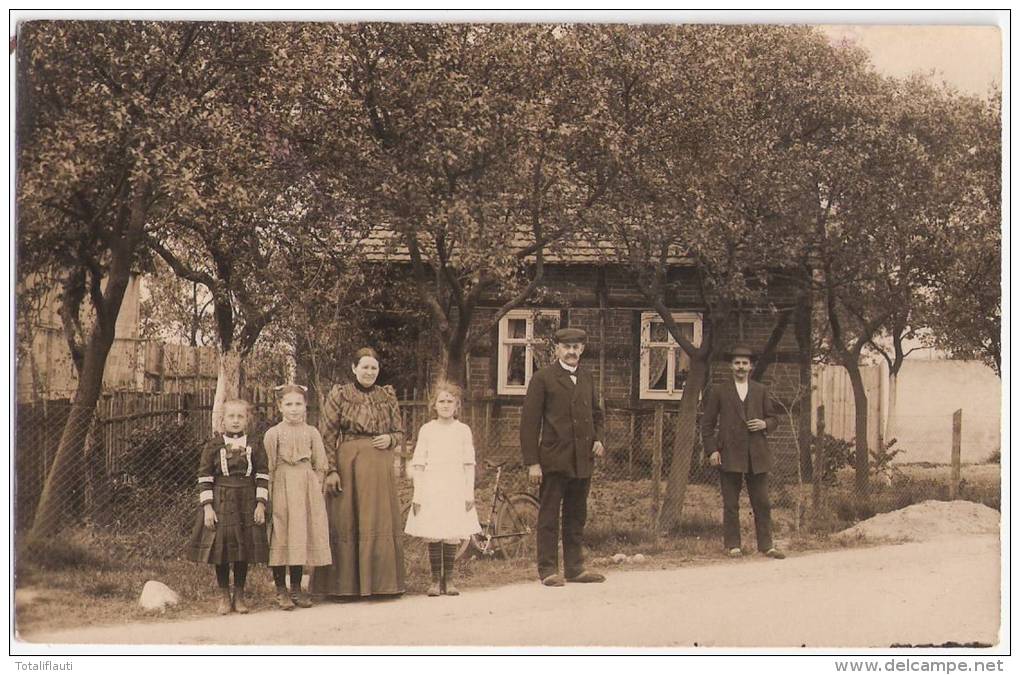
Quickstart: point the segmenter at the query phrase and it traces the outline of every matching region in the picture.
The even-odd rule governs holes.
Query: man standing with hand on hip
[[[585,347],[587,334],[578,328],[562,328],[554,334],[556,361],[532,375],[523,406],[520,433],[523,460],[532,483],[541,482],[537,537],[537,560],[539,576],[545,586],[563,586],[565,582],[589,583],[606,581],[603,575],[585,570],[582,550],[587,500],[595,457],[603,457],[604,416],[591,374],[578,366]],[[558,549],[561,520],[564,557],[564,577],[559,574]]]
[[[774,546],[772,539],[770,505],[768,490],[768,473],[772,467],[772,459],[767,442],[767,433],[778,426],[778,416],[763,384],[749,380],[753,353],[747,346],[737,346],[728,353],[734,378],[725,384],[712,387],[702,420],[702,433],[705,451],[709,453],[709,464],[719,468],[723,507],[724,543],[730,557],[741,557],[739,513],[739,497],[742,485],[745,480],[754,517],[758,551],[770,558],[781,559],[786,556]]]

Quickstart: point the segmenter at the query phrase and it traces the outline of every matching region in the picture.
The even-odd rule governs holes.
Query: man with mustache
[[[770,506],[768,491],[768,473],[772,467],[772,459],[767,442],[767,433],[777,427],[779,419],[766,389],[762,384],[749,379],[754,354],[747,346],[739,345],[728,353],[734,378],[722,386],[714,386],[709,395],[702,420],[702,434],[709,464],[719,468],[723,508],[724,544],[730,557],[741,557],[739,513],[739,499],[742,483],[746,482],[754,517],[758,551],[771,558],[782,559],[786,555],[775,547],[772,540]]]
[[[578,366],[585,348],[586,332],[576,328],[562,328],[554,334],[556,360],[534,374],[529,383],[522,411],[520,435],[523,458],[532,483],[541,482],[537,538],[537,562],[539,577],[545,586],[563,586],[565,582],[594,583],[606,581],[603,575],[585,570],[582,550],[587,500],[595,457],[603,457],[604,416],[591,374]],[[558,546],[560,537],[561,512],[564,559],[564,577],[559,574]]]

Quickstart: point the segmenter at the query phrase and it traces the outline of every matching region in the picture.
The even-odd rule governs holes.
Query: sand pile
[[[1000,513],[994,509],[978,503],[967,501],[938,501],[930,500],[895,511],[877,515],[836,534],[837,538],[849,539],[926,541],[943,537],[976,534],[995,534],[999,533]]]

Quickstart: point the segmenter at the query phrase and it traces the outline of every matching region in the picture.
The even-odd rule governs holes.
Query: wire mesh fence
[[[67,427],[72,404],[66,399],[17,405],[15,464],[15,523],[19,534],[28,530],[62,438],[77,433],[86,439],[72,466],[74,480],[60,502],[61,527],[91,527],[111,535],[131,537],[139,554],[169,557],[182,555],[196,511],[195,481],[201,445],[211,436],[213,390],[188,393],[119,392],[102,396],[95,412],[76,429]],[[774,507],[788,511],[791,530],[814,525],[831,530],[881,511],[893,510],[926,498],[967,498],[999,508],[998,480],[975,479],[970,469],[954,474],[951,466],[921,474],[895,466],[888,450],[873,449],[863,483],[856,477],[854,444],[827,436],[822,428],[805,448],[794,431],[792,415],[777,431],[773,449],[775,464],[770,478]],[[707,466],[699,435],[695,433],[693,446],[674,443],[683,420],[674,406],[655,404],[650,407],[610,407],[606,409],[605,458],[597,462],[589,507],[589,524],[598,529],[657,537],[664,499],[670,487],[672,461],[690,453],[687,501],[719,520],[718,472]],[[492,480],[484,460],[509,461],[501,483],[508,492],[535,491],[521,468],[519,436],[520,405],[494,398],[465,401],[460,418],[473,430],[477,459],[476,484],[483,493]],[[401,404],[405,437],[395,456],[395,469],[405,498],[411,492],[405,464],[413,453],[417,431],[431,416],[425,400],[403,400]],[[269,390],[249,391],[253,414],[249,432],[259,436],[280,419]],[[318,412],[313,406],[308,413],[308,423],[318,424]]]

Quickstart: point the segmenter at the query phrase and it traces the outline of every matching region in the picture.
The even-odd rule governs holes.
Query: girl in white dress
[[[474,500],[475,455],[470,427],[456,419],[461,403],[461,389],[452,383],[441,382],[436,385],[431,402],[438,416],[420,429],[411,465],[414,490],[412,505],[405,528],[406,534],[427,539],[432,580],[428,595],[460,595],[453,582],[454,561],[460,542],[481,531]]]

